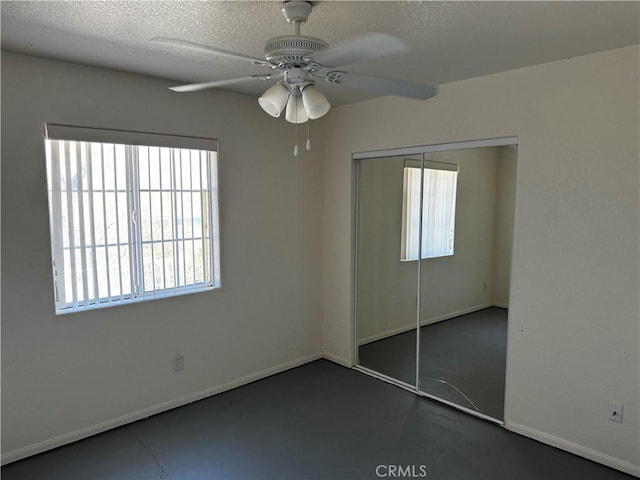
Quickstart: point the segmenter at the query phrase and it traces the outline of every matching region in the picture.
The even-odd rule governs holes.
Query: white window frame
[[[220,253],[218,175],[218,143],[216,139],[52,124],[45,124],[45,139],[54,289],[56,315],[210,290],[220,287]],[[113,161],[113,183],[111,189],[107,188],[106,163]],[[159,183],[152,188],[152,160],[158,161]],[[109,264],[109,254],[116,248],[119,261]],[[110,273],[114,268],[113,263],[118,264],[114,289]],[[153,234],[154,223],[160,221],[160,238]],[[145,163],[147,179],[141,178],[141,163]],[[168,165],[170,176],[163,183],[162,174]],[[107,232],[115,230],[116,244],[110,240]],[[100,165],[102,171],[93,173],[91,165]],[[164,227],[169,211],[171,220],[169,227]],[[108,198],[116,210],[106,208]],[[158,264],[163,270],[149,274]],[[97,251],[104,252],[103,258],[98,259]],[[110,157],[105,157],[105,151],[115,153]],[[93,181],[101,184],[94,191]],[[64,255],[64,250],[77,253]],[[187,264],[191,268],[187,279]],[[107,217],[116,221],[108,224]],[[101,242],[95,237],[101,233]],[[84,168],[84,175],[77,175]],[[167,247],[170,255],[165,258]]]

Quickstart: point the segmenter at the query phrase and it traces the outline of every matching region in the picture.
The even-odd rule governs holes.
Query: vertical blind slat
[[[87,165],[87,182],[90,219],[90,234],[93,281],[93,303],[95,303],[99,298],[98,277],[97,264],[98,266],[96,249],[95,228],[94,204],[93,173],[92,157],[89,143],[85,142],[85,154]]]
[[[401,223],[402,227],[401,232],[401,259],[405,259],[407,256],[407,240],[406,238],[408,230],[408,215],[409,211],[407,207],[408,205],[407,194],[408,196],[408,169],[404,168],[403,171],[403,198],[402,202],[403,206],[402,213],[402,219]]]
[[[156,291],[155,262],[154,248],[153,221],[152,197],[151,170],[152,169],[151,162],[151,156],[149,155],[147,162],[147,171],[149,207],[149,215],[150,237],[150,241],[151,271],[152,275],[151,276],[151,290]],[[161,150],[159,148],[158,159],[160,159],[161,155]]]
[[[135,240],[133,263],[135,272],[134,275],[135,281],[134,292],[135,296],[142,296],[144,292],[143,263],[143,256],[141,231],[141,216],[140,179],[141,175],[140,170],[140,148],[145,148],[148,156],[149,151],[148,147],[131,147],[132,153],[132,165],[131,170],[133,210],[131,223],[133,232],[132,236]]]
[[[129,266],[129,278],[130,294],[135,296],[135,282],[134,273],[135,269],[132,264],[135,260],[134,232],[133,223],[134,214],[133,209],[134,202],[133,197],[133,176],[135,160],[134,159],[134,151],[138,151],[130,146],[126,146],[126,153],[125,162],[126,170],[126,174],[125,178],[126,182],[126,193],[128,237]]]
[[[179,287],[179,255],[178,236],[177,213],[176,177],[176,160],[175,149],[170,149],[170,159],[172,175],[171,179],[172,193],[172,211],[173,245],[174,248],[173,253],[173,271],[174,287]]]
[[[199,152],[198,157],[199,178],[200,186],[199,184],[200,194],[199,198],[200,200],[200,206],[201,224],[200,231],[202,247],[202,278],[203,282],[207,283],[207,261],[208,257],[205,243],[206,225],[207,224],[206,217],[207,210],[204,204],[205,200],[202,193],[203,171],[202,167],[204,152]]]
[[[183,155],[184,151],[180,150],[180,188],[181,222],[181,231],[182,235],[181,239],[182,251],[182,281],[181,285],[187,285],[186,276],[186,251],[185,228],[184,201],[184,188],[185,166],[184,157]]]
[[[67,303],[66,290],[66,286],[64,270],[64,244],[62,228],[62,221],[52,224],[53,235],[52,236],[52,246],[55,281],[56,297],[56,302],[62,305]],[[60,219],[62,218],[62,208],[63,194],[61,186],[61,175],[60,148],[61,146],[59,141],[50,141],[49,146],[49,151],[51,155],[50,169],[51,175],[51,214]]]
[[[86,251],[85,226],[84,192],[83,171],[82,165],[81,142],[76,142],[76,168],[77,188],[79,220],[80,252],[81,259],[83,302],[87,302],[89,297],[88,290],[88,277]]]
[[[209,201],[208,206],[209,213],[208,217],[209,221],[209,232],[210,242],[214,242],[217,244],[219,235],[218,228],[218,210],[217,206],[218,198],[217,187],[218,183],[217,172],[217,152],[210,152],[206,155],[207,159],[207,188]],[[209,260],[209,264],[210,282],[214,282],[219,271],[219,259],[218,255],[214,255],[210,251]]]
[[[164,200],[163,177],[163,163],[162,158],[163,157],[159,156],[159,163],[158,167],[159,171],[160,199],[161,232],[161,236],[162,268],[162,288],[165,289],[167,288],[166,283],[167,274],[166,273],[166,262],[165,247],[164,224]]]
[[[105,153],[104,144],[100,144],[100,155],[102,179],[103,215],[103,228],[104,248],[106,263],[106,273],[107,295],[106,302],[112,302],[111,293],[111,277],[109,257],[108,238],[107,212],[106,205],[106,187],[105,164]]]
[[[120,300],[123,300],[122,261],[120,232],[120,222],[118,190],[118,173],[117,169],[118,165],[117,156],[117,149],[116,145],[113,145],[114,165],[113,173],[114,181],[114,195],[116,214],[116,245],[118,273],[119,295]]]
[[[73,308],[77,308],[77,283],[75,257],[75,243],[73,197],[73,184],[71,175],[70,154],[70,146],[68,142],[65,142],[64,147],[65,182],[65,186],[67,205],[67,224],[69,244],[69,254],[71,275],[72,299]]]
[[[192,280],[192,284],[196,284],[196,271],[195,248],[195,228],[193,206],[194,202],[193,193],[193,155],[194,153],[191,149],[189,152],[190,179],[189,185],[190,193],[189,191],[190,206],[191,228],[191,233],[192,267],[193,271]]]

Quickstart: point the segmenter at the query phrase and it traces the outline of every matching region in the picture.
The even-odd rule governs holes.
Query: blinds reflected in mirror
[[[429,161],[424,161],[424,169],[421,168],[423,161],[415,160],[405,160],[403,183],[403,202],[401,244],[401,260],[405,261],[453,255],[454,251],[456,197],[458,169],[458,165]],[[422,238],[420,241],[420,231],[422,227]]]

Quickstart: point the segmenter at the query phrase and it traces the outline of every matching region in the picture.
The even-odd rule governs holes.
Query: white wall
[[[513,166],[501,161],[504,147],[488,147],[433,153],[428,156],[433,161],[457,164],[459,169],[457,191],[454,255],[423,260],[421,272],[421,324],[427,324],[494,305],[494,289],[508,292],[508,259],[503,258],[510,253],[511,231],[507,230],[511,220],[502,218],[513,211],[513,202],[503,190],[513,185],[508,174],[514,172]],[[358,342],[364,343],[415,328],[416,314],[417,262],[400,262],[404,157],[388,158],[363,160],[360,167],[360,227],[358,261]],[[494,270],[496,263],[501,267],[506,263],[507,270],[494,279]],[[499,164],[505,163],[507,171],[498,172]],[[509,303],[501,297],[501,304]],[[498,197],[502,203],[498,209]]]
[[[417,145],[509,136],[519,136],[510,312],[506,418],[508,428],[630,472],[640,474],[639,255],[639,47],[634,46],[442,85],[437,96],[425,103],[389,97],[336,108],[328,116],[325,128],[323,219],[324,258],[323,287],[325,355],[349,365],[353,358],[352,304],[353,298],[353,152]],[[607,420],[608,401],[625,403],[624,424]]]
[[[283,119],[275,120],[262,112],[253,98],[216,91],[180,95],[167,90],[167,81],[2,52],[2,461],[12,460],[138,417],[167,408],[321,355],[321,224],[321,152],[304,153],[298,158],[292,157],[292,129]],[[220,161],[222,288],[216,291],[55,317],[53,304],[42,122],[52,122],[217,137],[220,141]],[[171,368],[175,353],[184,354],[185,370],[175,374]],[[320,137],[321,126],[312,130]]]

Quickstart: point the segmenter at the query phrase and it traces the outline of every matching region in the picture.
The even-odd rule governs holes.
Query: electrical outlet
[[[623,404],[616,403],[610,402],[608,408],[608,419],[612,421],[622,423],[623,421]]]
[[[173,362],[174,372],[180,371],[184,369],[184,358],[182,354],[178,354],[174,356]]]

